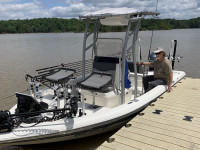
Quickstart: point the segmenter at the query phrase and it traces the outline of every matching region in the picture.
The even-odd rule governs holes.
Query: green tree
[[[46,32],[84,32],[85,22],[74,18],[70,19],[52,18],[38,18],[36,19],[16,20],[0,21],[0,33],[32,33],[32,32],[36,33],[41,32],[41,33]],[[195,18],[188,20],[164,19],[142,19],[141,27],[140,30],[168,30],[173,29],[194,28],[200,28],[200,17],[196,18]],[[115,27],[100,25],[100,32],[118,32],[125,31],[126,28],[122,26],[113,26]],[[94,28],[94,26],[90,26],[88,31],[92,31]],[[134,25],[130,28],[134,29]]]
[[[15,26],[9,25],[8,26],[6,30],[7,33],[16,33],[16,29]]]

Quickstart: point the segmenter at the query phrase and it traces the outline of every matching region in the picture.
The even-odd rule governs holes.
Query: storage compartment
[[[96,92],[92,93],[91,91],[83,90],[82,91],[83,95],[86,100],[85,102],[89,104],[93,105],[93,96],[94,94],[95,101],[94,105],[102,106],[106,107],[111,108],[121,105],[121,95],[116,93],[112,91],[105,93]],[[132,88],[130,88],[125,90],[125,101],[129,101],[131,100],[132,92]]]

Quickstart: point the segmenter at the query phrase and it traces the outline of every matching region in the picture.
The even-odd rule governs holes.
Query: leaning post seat
[[[60,68],[56,71],[54,71],[50,74],[43,76],[43,78],[47,80],[51,83],[60,84],[68,82],[70,79],[70,77],[72,77],[76,71],[73,69],[64,68]]]
[[[93,64],[93,70],[92,72],[87,78],[80,82],[80,87],[83,89],[87,89],[93,91],[97,91],[101,92],[105,91],[108,87],[114,83],[115,74],[116,66],[119,62],[119,58],[113,57],[95,56]]]
[[[82,82],[81,83],[81,88],[86,89],[92,90],[95,91],[103,91],[108,88],[112,81],[111,74],[107,74],[99,72],[93,72],[87,79]]]

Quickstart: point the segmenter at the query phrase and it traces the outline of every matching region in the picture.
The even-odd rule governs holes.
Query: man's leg
[[[149,83],[148,87],[147,92],[155,87],[159,85],[166,85],[167,84],[165,80],[163,79],[156,79],[153,81],[149,82]]]
[[[146,93],[149,85],[149,81],[150,82],[154,80],[154,76],[152,75],[148,76],[144,76],[143,79],[143,84],[145,93]]]

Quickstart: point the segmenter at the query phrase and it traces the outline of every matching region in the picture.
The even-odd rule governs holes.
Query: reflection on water
[[[108,138],[114,134],[117,130],[115,130],[110,132],[98,135],[89,137],[88,138],[80,139],[69,141],[53,143],[43,144],[37,145],[19,146],[0,146],[0,150],[93,150],[100,146],[103,143],[108,140]]]

